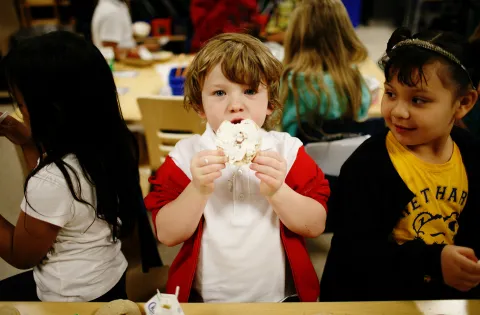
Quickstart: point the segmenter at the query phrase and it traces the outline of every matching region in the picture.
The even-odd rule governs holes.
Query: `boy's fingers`
[[[283,161],[282,158],[278,152],[272,151],[261,151],[257,153],[257,156],[261,156],[273,158],[276,160],[281,161]]]
[[[200,171],[202,175],[204,175],[219,171],[225,168],[227,166],[224,164],[211,164],[200,168]]]
[[[273,167],[261,165],[259,164],[253,163],[250,168],[258,172],[269,176],[275,178],[279,178],[281,175],[281,173]]]
[[[225,155],[223,151],[221,150],[205,150],[198,153],[198,157],[215,156],[223,156]]]
[[[259,156],[261,157],[257,157],[252,161],[255,163],[261,165],[266,165],[274,168],[278,170],[281,170],[284,166],[283,161],[279,161],[279,160],[264,156]]]
[[[226,156],[223,156],[208,155],[204,156],[198,157],[196,162],[195,165],[202,168],[206,166],[220,164],[224,164],[228,161],[227,160]]]

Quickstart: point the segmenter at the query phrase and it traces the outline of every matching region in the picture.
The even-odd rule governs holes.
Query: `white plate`
[[[152,53],[154,61],[166,61],[172,58],[174,55],[172,52],[168,51],[159,51],[161,52],[156,52]]]

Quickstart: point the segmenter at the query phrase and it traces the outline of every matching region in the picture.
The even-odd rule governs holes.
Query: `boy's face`
[[[400,83],[395,75],[390,82],[385,82],[385,93],[382,100],[382,115],[386,121],[387,125],[397,140],[404,146],[433,145],[448,138],[454,123],[455,119],[460,119],[467,113],[461,105],[461,101],[455,97],[454,90],[444,86],[437,74],[446,72],[437,70],[444,65],[436,63],[424,66],[423,70],[427,83],[419,84],[415,87],[410,87]]]
[[[217,64],[207,75],[204,82],[202,92],[202,100],[204,112],[199,114],[202,118],[206,118],[213,130],[216,131],[224,120],[227,120],[234,123],[239,122],[244,119],[251,119],[260,127],[264,124],[266,117],[273,112],[269,107],[268,92],[266,86],[260,85],[256,91],[247,86],[245,86],[229,81],[222,73],[221,65]]]

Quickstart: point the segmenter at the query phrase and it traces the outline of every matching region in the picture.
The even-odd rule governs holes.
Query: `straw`
[[[4,121],[9,114],[9,113],[10,112],[6,111],[0,116],[0,124]]]
[[[175,295],[178,301],[178,299],[180,287],[178,286],[176,286]]]

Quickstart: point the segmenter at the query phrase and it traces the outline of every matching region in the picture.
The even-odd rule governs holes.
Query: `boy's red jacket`
[[[194,33],[191,44],[193,53],[198,51],[204,42],[218,34],[230,32],[243,32],[255,21],[258,14],[256,0],[191,0],[190,9],[190,15],[194,29]]]
[[[292,232],[281,223],[280,232],[283,245],[292,273],[296,290],[301,302],[316,302],[319,296],[319,281],[306,248],[304,238]],[[183,245],[179,253],[170,267],[166,292],[174,295],[176,286],[180,287],[179,301],[183,303],[188,301],[195,275],[202,237],[204,219],[202,218],[195,232]],[[323,173],[305,151],[302,146],[298,152],[297,157],[285,180],[286,184],[295,191],[318,201],[326,208],[326,203],[330,193],[328,182],[325,178]],[[152,212],[152,218],[155,226],[156,216],[161,208],[178,197],[190,182],[190,180],[169,156],[150,180],[154,190],[144,199],[147,209]]]

